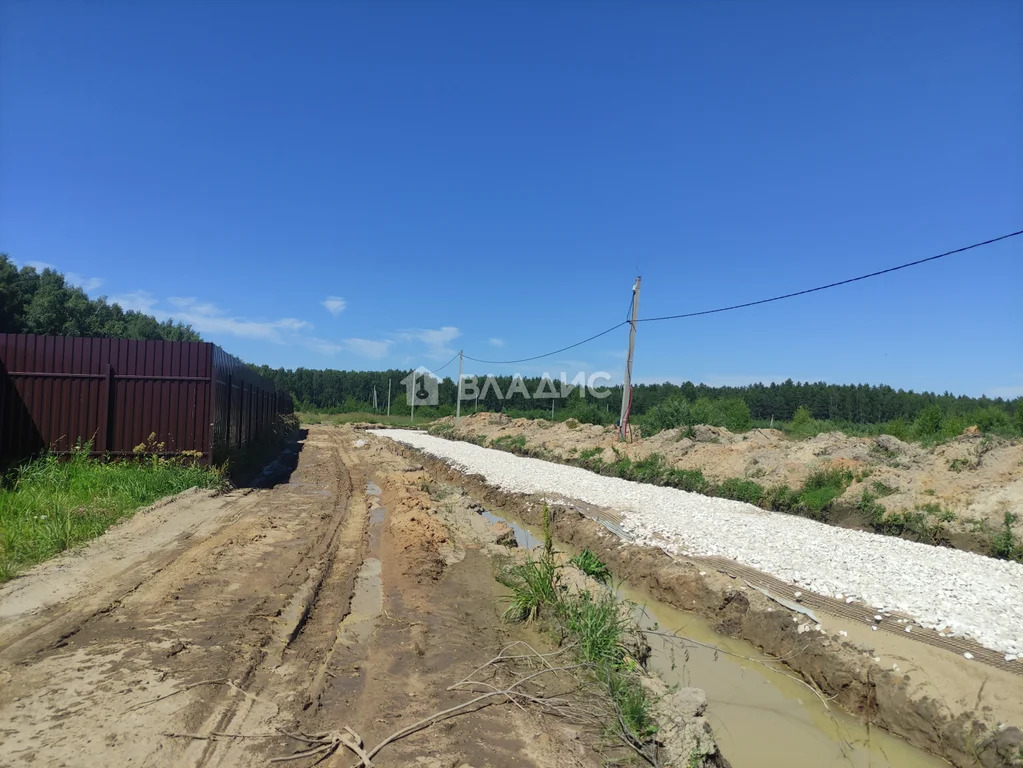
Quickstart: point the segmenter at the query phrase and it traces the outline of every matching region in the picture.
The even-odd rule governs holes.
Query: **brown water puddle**
[[[679,610],[651,598],[645,591],[625,586],[617,590],[622,598],[638,604],[637,617],[643,628],[678,634],[682,641],[650,635],[652,653],[648,668],[670,685],[691,686],[706,690],[709,704],[706,716],[712,724],[722,754],[737,768],[825,768],[844,766],[851,768],[947,768],[948,763],[877,727],[869,727],[832,705],[827,707],[814,693],[776,662],[759,663],[739,657],[765,658],[751,643],[718,634],[704,618]],[[515,520],[487,513],[489,519],[508,523],[522,540],[537,541],[535,533]],[[684,642],[685,638],[722,649],[726,653]]]

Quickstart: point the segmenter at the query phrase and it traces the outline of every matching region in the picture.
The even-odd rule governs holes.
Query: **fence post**
[[[224,443],[225,449],[229,450],[231,443],[231,434],[230,430],[231,418],[232,396],[232,374],[227,374],[227,392]]]
[[[103,409],[100,423],[102,428],[100,434],[99,445],[95,447],[100,455],[105,455],[111,448],[112,436],[114,432],[115,416],[115,377],[113,365],[108,362],[105,380],[105,395],[101,401]]]

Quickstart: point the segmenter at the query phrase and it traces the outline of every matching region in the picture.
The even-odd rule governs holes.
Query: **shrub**
[[[1018,516],[1010,511],[1004,512],[1003,527],[993,538],[991,542],[991,553],[993,557],[1004,559],[1013,559],[1023,562],[1023,542],[1017,541],[1012,530],[1013,524],[1018,520]]]
[[[828,467],[815,470],[808,476],[804,484],[804,489],[811,490],[817,490],[829,488],[838,488],[842,490],[852,482],[853,478],[853,473],[848,470],[835,467]]]
[[[491,447],[512,452],[524,451],[526,447],[526,437],[522,434],[504,435],[494,439],[490,442]]]
[[[969,418],[981,431],[986,433],[993,432],[1006,432],[1012,429],[1012,422],[1008,414],[1003,410],[994,406],[990,406],[978,410],[972,413]]]
[[[916,436],[922,438],[930,438],[937,437],[941,431],[943,414],[941,408],[937,405],[931,405],[921,411],[914,422],[913,429]]]
[[[880,433],[890,435],[899,439],[905,442],[911,440],[912,436],[912,426],[904,418],[900,416],[885,423],[881,426]]]
[[[798,505],[799,501],[799,492],[784,484],[780,484],[772,487],[765,490],[762,501],[765,507],[776,511],[787,512],[793,511]]]
[[[693,424],[689,402],[684,397],[672,397],[648,410],[646,414],[639,419],[641,426],[651,435],[664,430],[671,429]]]
[[[864,489],[857,504],[857,508],[864,513],[868,520],[874,527],[878,527],[882,522],[885,516],[886,510],[881,504],[877,502],[877,496]]]
[[[758,505],[764,497],[764,488],[754,481],[738,478],[730,478],[717,487],[716,493],[721,497]]]
[[[808,477],[799,495],[798,510],[809,514],[813,517],[818,517],[829,508],[832,502],[839,497],[853,480],[853,475],[851,471],[833,467],[816,469]]]
[[[640,482],[655,484],[663,484],[665,477],[671,467],[663,456],[657,453],[652,453],[632,464],[630,479]]]
[[[703,494],[708,492],[711,488],[711,485],[700,470],[692,470],[676,468],[670,468],[665,475],[665,484],[686,491]]]
[[[798,437],[813,437],[827,429],[826,424],[815,419],[807,406],[801,405],[797,409],[789,426],[787,431],[791,434]]]
[[[722,426],[733,432],[746,432],[754,426],[748,404],[742,398],[727,398],[717,401],[717,426]]]

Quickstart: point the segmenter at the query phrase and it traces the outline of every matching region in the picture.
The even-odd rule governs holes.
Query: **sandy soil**
[[[600,449],[606,462],[616,461],[612,446],[636,460],[657,452],[682,469],[700,469],[708,479],[719,482],[731,478],[750,478],[766,487],[779,484],[799,487],[814,468],[835,465],[853,470],[861,479],[854,481],[839,501],[853,508],[865,489],[870,490],[879,482],[893,492],[877,500],[890,511],[910,511],[934,503],[955,513],[957,519],[946,525],[953,544],[958,533],[966,549],[966,539],[985,525],[989,530],[1001,528],[1006,510],[1019,514],[1013,531],[1023,539],[1023,443],[967,433],[948,443],[932,447],[902,442],[893,437],[857,438],[834,432],[803,440],[793,440],[778,430],[758,429],[739,435],[717,427],[696,427],[694,437],[685,437],[680,430],[669,430],[622,445],[618,442],[616,428],[582,424],[570,429],[568,423],[509,418],[501,414],[482,413],[463,417],[458,431],[463,435],[490,440],[504,436],[524,435],[529,448],[542,449],[556,457],[571,458],[586,450]],[[453,425],[450,416],[436,423]]]
[[[82,550],[55,559],[0,587],[0,766],[252,765],[309,747],[281,732],[312,734],[353,728],[370,747],[409,723],[467,700],[469,693],[448,688],[513,640],[539,641],[529,630],[509,627],[500,620],[500,588],[492,577],[493,559],[486,549],[499,532],[480,520],[459,527],[446,524],[419,486],[423,476],[381,445],[353,446],[359,436],[348,429],[312,429],[290,479],[271,488],[216,495],[188,493],[138,515]],[[504,703],[445,721],[386,746],[372,761],[379,766],[599,766],[599,734]],[[354,757],[341,748],[325,765],[351,765]],[[310,757],[286,765],[311,765]]]

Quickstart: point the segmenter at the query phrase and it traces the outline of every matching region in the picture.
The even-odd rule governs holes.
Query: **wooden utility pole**
[[[619,441],[625,441],[629,414],[631,406],[631,378],[639,303],[641,283],[641,277],[637,276],[633,289],[632,311],[631,315],[628,347],[622,397],[619,427]]]
[[[463,359],[463,350],[460,350],[458,354],[459,360],[459,367],[456,390],[456,415],[455,426],[458,427],[460,418],[461,387]]]

